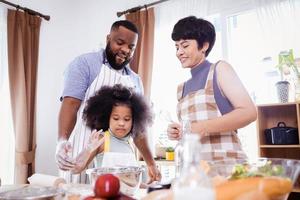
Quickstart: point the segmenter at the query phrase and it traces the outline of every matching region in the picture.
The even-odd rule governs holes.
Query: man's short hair
[[[122,26],[134,32],[135,33],[139,34],[138,30],[136,26],[136,25],[131,22],[127,20],[121,20],[114,22],[111,27],[111,30],[115,30],[119,28],[121,26]]]

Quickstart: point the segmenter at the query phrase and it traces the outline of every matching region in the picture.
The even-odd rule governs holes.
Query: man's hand
[[[71,159],[68,155],[69,152],[71,152],[72,148],[71,144],[67,141],[67,138],[69,138],[75,126],[77,118],[77,113],[79,109],[81,104],[81,100],[71,97],[64,97],[61,106],[59,115],[58,126],[58,138],[63,139],[58,141],[56,148],[55,160],[56,160],[58,167],[62,170],[70,170],[70,168],[74,167],[73,161]]]
[[[154,181],[160,181],[161,179],[161,174],[159,170],[158,169],[155,164],[153,165],[151,165],[147,166],[148,170],[148,175],[150,179],[147,183],[148,184],[152,183]]]
[[[56,148],[56,152],[55,156],[56,162],[59,168],[64,171],[69,170],[75,167],[75,164],[69,156],[68,154],[72,151],[72,147],[71,143],[66,140],[63,140],[58,142]]]

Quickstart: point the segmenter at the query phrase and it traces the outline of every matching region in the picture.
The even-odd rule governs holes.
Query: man
[[[75,157],[86,145],[91,130],[87,128],[82,120],[82,112],[85,105],[85,101],[104,85],[112,85],[120,83],[130,87],[134,87],[135,91],[143,94],[143,87],[140,77],[130,69],[128,65],[134,52],[138,37],[138,31],[135,25],[126,20],[122,20],[114,22],[106,39],[106,50],[102,49],[98,52],[85,54],[76,58],[69,66],[65,76],[65,85],[62,97],[62,103],[59,115],[59,125],[58,142],[56,150],[56,160],[60,169],[64,171],[63,175],[66,180],[73,183],[82,182],[86,182],[86,178],[85,174],[77,175],[71,175],[68,171],[75,165],[71,158]],[[147,164],[150,181],[158,180],[162,177],[157,169],[149,148],[145,134],[142,134],[142,136],[133,138],[134,142]]]

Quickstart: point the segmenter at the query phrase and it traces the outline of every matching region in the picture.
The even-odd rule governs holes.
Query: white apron
[[[103,135],[105,134],[105,143],[108,141],[107,148],[105,144],[104,150],[104,152],[97,154],[95,161],[95,167],[119,167],[134,166],[138,166],[138,163],[134,153],[133,145],[130,141],[130,135],[128,135],[123,138],[117,138],[114,134],[109,131],[106,131]]]
[[[123,75],[112,69],[103,63],[101,69],[97,76],[89,87],[86,92],[85,97],[81,105],[77,114],[77,121],[73,131],[70,136],[69,141],[72,145],[73,149],[72,154],[72,158],[74,158],[83,150],[86,145],[88,141],[89,136],[92,130],[86,126],[82,118],[83,111],[86,105],[87,100],[92,96],[94,96],[95,92],[99,90],[103,86],[112,86],[116,84],[121,84],[125,86],[135,88],[134,84],[129,75]],[[68,171],[60,171],[61,176],[66,179],[67,183],[88,183],[88,178],[84,170],[79,174],[72,174]],[[94,167],[92,161],[88,168]]]

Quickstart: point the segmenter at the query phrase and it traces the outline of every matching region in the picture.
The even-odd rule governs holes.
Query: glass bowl
[[[208,166],[207,175],[212,178],[219,177],[223,177],[224,179],[228,179],[243,178],[251,176],[265,176],[263,177],[273,176],[285,178],[289,178],[292,183],[294,188],[299,188],[300,186],[299,182],[300,178],[299,176],[300,172],[300,160],[287,159],[275,158],[257,158],[259,159],[249,161],[243,160],[228,160],[216,161],[208,162]],[[286,200],[289,194],[288,192],[287,194],[274,199]],[[243,167],[237,167],[239,166],[245,166]],[[231,175],[235,174],[235,176]]]
[[[144,169],[145,168],[129,166],[131,167],[106,167],[94,168],[86,170],[86,174],[88,174],[90,182],[91,182],[93,186],[94,186],[98,176],[105,174],[112,174],[118,177],[120,181],[120,190],[123,194],[131,196],[133,196],[139,187],[141,183],[141,181],[142,173]]]

